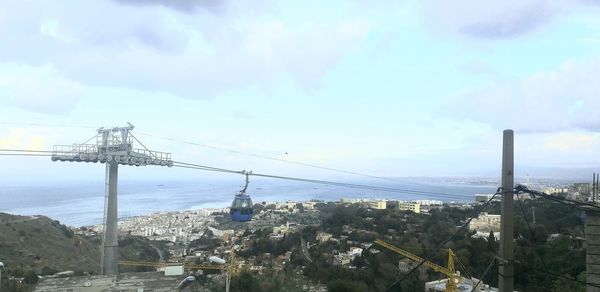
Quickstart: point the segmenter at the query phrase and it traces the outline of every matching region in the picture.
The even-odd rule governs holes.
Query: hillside
[[[99,271],[100,243],[100,238],[89,239],[76,235],[67,227],[47,217],[41,216],[17,216],[4,213],[0,213],[0,260],[4,262],[8,269],[34,270],[39,273],[44,266],[57,270],[66,270],[87,271],[96,273]]]

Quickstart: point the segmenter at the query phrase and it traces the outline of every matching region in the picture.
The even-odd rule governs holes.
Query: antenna
[[[118,178],[118,165],[141,166],[151,165],[172,167],[173,163],[170,153],[149,150],[130,132],[135,128],[131,123],[127,123],[127,127],[99,128],[95,136],[81,144],[65,145],[54,145],[51,160],[65,162],[106,163],[105,188],[104,225],[103,246],[101,253],[101,272],[106,275],[117,274],[118,240],[117,188]],[[133,140],[137,141],[144,149],[133,148]],[[95,144],[87,143],[95,139]]]

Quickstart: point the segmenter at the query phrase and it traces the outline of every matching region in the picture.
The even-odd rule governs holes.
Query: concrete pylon
[[[514,292],[514,253],[513,246],[514,214],[513,210],[514,188],[514,132],[511,130],[505,130],[503,133],[502,171],[501,181],[502,185],[501,208],[501,219],[500,242],[499,256],[506,262],[499,266],[499,292]]]
[[[600,214],[590,212],[586,212],[585,232],[587,245],[586,250],[586,283],[600,286]],[[600,292],[600,288],[595,287],[590,285],[586,285],[586,292]]]
[[[118,172],[118,163],[114,162],[106,162],[106,184],[105,186],[106,194],[104,221],[104,229],[102,263],[102,273],[105,275],[117,275],[118,243],[118,235],[117,194]]]

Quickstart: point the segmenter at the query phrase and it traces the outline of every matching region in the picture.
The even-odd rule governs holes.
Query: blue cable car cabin
[[[230,209],[230,215],[232,221],[243,222],[251,221],[253,214],[253,205],[250,197],[246,195],[239,194],[235,196]]]
[[[244,172],[246,179],[244,188],[235,197],[230,208],[230,216],[232,221],[241,222],[246,222],[252,220],[253,212],[253,206],[251,198],[246,193],[247,188],[249,183],[249,176],[252,172]]]

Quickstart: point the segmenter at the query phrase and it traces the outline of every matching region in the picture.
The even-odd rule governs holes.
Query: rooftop
[[[176,291],[177,286],[186,276],[166,277],[163,273],[155,272],[144,272],[142,273],[123,273],[118,275],[118,281],[116,276],[109,276],[101,275],[74,277],[58,278],[49,278],[41,279],[34,291],[37,292],[53,292],[58,291],[63,292],[67,291],[78,292],[95,292],[132,291],[137,292],[139,288],[143,288],[143,291],[161,292]]]

